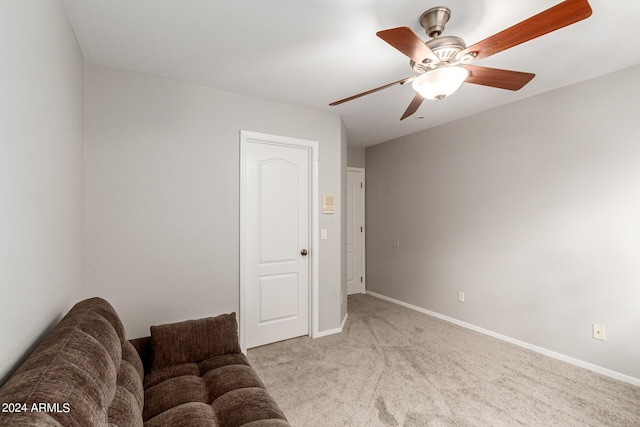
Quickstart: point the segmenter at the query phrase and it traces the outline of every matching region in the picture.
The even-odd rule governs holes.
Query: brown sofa
[[[101,298],[92,298],[77,303],[0,389],[0,426],[248,426],[252,427],[289,426],[284,415],[273,400],[239,348],[235,313],[209,318],[151,327],[151,337],[127,341],[122,323],[112,306]]]

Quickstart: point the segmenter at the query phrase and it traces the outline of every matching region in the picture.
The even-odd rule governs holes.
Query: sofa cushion
[[[133,364],[127,360],[123,358],[117,377],[117,386],[123,388],[129,392],[134,399],[138,407],[139,412],[141,413],[144,402],[144,391],[142,378],[134,362]],[[130,350],[124,351],[125,347],[123,347],[123,353]],[[130,345],[126,340],[124,343]]]
[[[144,388],[147,390],[156,385],[169,379],[186,375],[199,376],[200,370],[198,364],[194,363],[187,363],[179,365],[171,366],[153,371],[146,375],[144,379]]]
[[[133,345],[128,341],[124,341],[122,344],[122,360],[130,364],[134,369],[140,379],[140,380],[144,379],[144,369],[142,361],[137,351]]]
[[[152,370],[160,369],[189,362],[199,362],[215,356],[240,352],[235,313],[231,313],[207,318],[157,326],[151,326],[151,345],[153,354]]]
[[[143,424],[146,427],[162,427],[171,426],[192,427],[219,427],[214,410],[210,405],[199,402],[189,402],[175,407],[159,414]]]
[[[144,419],[148,420],[161,413],[183,404],[193,402],[208,403],[207,392],[204,384],[199,376],[187,375],[168,379],[153,386],[145,391],[145,403],[143,415]]]
[[[143,427],[143,422],[141,410],[136,398],[130,391],[123,387],[118,386],[113,400],[108,410],[108,421],[110,426]]]
[[[246,356],[242,353],[232,353],[234,354],[229,354],[217,356],[211,358],[203,361],[198,364],[200,371],[204,374],[214,369],[224,366],[237,364],[242,365],[251,366]]]
[[[239,426],[248,424],[257,427],[271,427],[288,426],[285,416],[265,390],[262,382],[251,367],[245,355],[240,352],[215,356],[197,363],[192,362],[153,370],[145,376],[145,406],[143,414],[146,427],[170,425],[201,426]]]
[[[143,390],[141,372],[142,364],[134,348],[124,340],[124,330],[116,312],[108,302],[99,298],[92,298],[77,303],[0,389],[0,402],[25,402],[31,410],[32,405],[51,404],[42,410],[14,413],[0,413],[0,426],[106,426],[110,424],[119,427],[142,425]]]
[[[240,388],[229,392],[221,396],[211,404],[216,414],[219,424],[225,426],[234,427],[243,426],[252,422],[263,420],[268,420],[271,422],[275,419],[286,421],[285,416],[277,406],[265,389],[257,387],[250,388]]]
[[[206,373],[203,378],[208,394],[208,401],[212,402],[221,396],[238,388],[255,387],[265,388],[263,384],[251,367],[246,365],[237,365],[233,364],[214,369]]]

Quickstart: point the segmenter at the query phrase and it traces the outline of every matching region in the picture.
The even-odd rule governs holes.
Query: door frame
[[[276,145],[307,149],[310,154],[310,174],[309,178],[310,200],[310,205],[309,209],[310,221],[309,239],[310,243],[309,252],[310,261],[309,286],[309,336],[314,339],[319,333],[319,312],[318,308],[319,296],[319,253],[319,221],[318,210],[319,204],[318,173],[318,141],[307,140],[255,132],[251,131],[240,130],[240,224],[239,237],[240,241],[239,250],[240,283],[239,290],[239,334],[240,346],[243,353],[247,354],[246,339],[246,307],[247,289],[245,272],[246,268],[245,262],[246,234],[246,183],[245,179],[246,173],[246,146],[250,143],[259,143],[269,145]]]
[[[363,226],[363,230],[361,234],[362,265],[363,293],[366,293],[367,278],[366,275],[366,173],[365,168],[357,167],[347,167],[347,172],[360,172],[362,175],[363,190],[362,195],[362,202],[363,216],[362,220]]]

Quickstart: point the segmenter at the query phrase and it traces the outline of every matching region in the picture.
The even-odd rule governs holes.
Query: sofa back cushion
[[[0,413],[0,426],[24,425],[29,426],[45,425],[80,426],[141,426],[143,401],[142,364],[133,346],[125,340],[123,326],[116,312],[108,302],[99,298],[92,298],[76,304],[54,329],[18,369],[0,390],[0,402],[21,403],[23,411],[8,413]]]
[[[235,313],[229,313],[207,318],[157,326],[151,326],[152,370],[160,369],[189,362],[199,362],[215,356],[233,353],[240,353]]]

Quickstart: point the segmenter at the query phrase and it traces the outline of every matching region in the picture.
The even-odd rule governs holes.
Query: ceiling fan
[[[335,106],[398,84],[403,85],[410,82],[417,93],[400,119],[401,121],[415,113],[425,98],[440,100],[452,94],[465,82],[515,91],[525,86],[536,74],[477,66],[471,63],[585,19],[593,13],[587,0],[566,0],[552,7],[471,46],[467,47],[463,39],[455,36],[441,36],[451,15],[450,9],[443,7],[435,7],[424,12],[420,18],[420,23],[431,40],[424,42],[408,27],[400,27],[377,32],[377,36],[411,59],[410,65],[416,75],[384,85],[350,97],[328,104]]]

